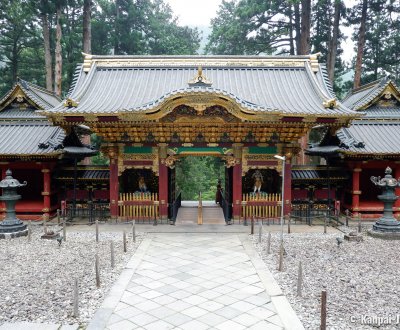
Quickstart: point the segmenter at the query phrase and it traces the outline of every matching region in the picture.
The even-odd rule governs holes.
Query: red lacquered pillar
[[[362,170],[362,169],[358,167],[353,169],[352,188],[352,206],[353,216],[358,216],[359,207],[360,195],[361,194],[360,187],[360,174]]]
[[[110,214],[111,218],[115,220],[117,219],[119,214],[118,210],[119,188],[118,167],[118,163],[117,158],[113,157],[110,156],[110,189]]]
[[[283,195],[284,201],[284,215],[288,215],[291,211],[291,193],[292,195],[291,186],[292,181],[291,174],[291,159],[286,159],[285,164],[285,171],[284,176],[285,174],[284,191],[284,197]]]
[[[232,194],[233,208],[232,213],[233,219],[239,219],[241,214],[242,191],[242,166],[241,161],[240,163],[235,165],[233,168],[233,190]]]
[[[43,220],[48,220],[49,218],[50,211],[51,207],[51,201],[50,197],[51,189],[51,177],[50,173],[51,173],[50,169],[46,168],[44,168],[40,171],[43,173],[43,189],[42,193],[43,199],[43,210],[42,208],[43,216]]]
[[[159,165],[159,207],[160,217],[164,219],[168,217],[168,167],[164,164],[162,163],[160,158]]]

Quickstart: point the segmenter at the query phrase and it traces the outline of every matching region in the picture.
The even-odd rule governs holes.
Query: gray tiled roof
[[[292,180],[301,182],[306,181],[326,181],[328,177],[328,172],[326,168],[318,167],[305,166],[303,167],[294,165],[292,169],[291,176]],[[341,169],[331,168],[329,172],[331,180],[344,180],[348,178],[348,174]]]
[[[0,136],[2,137],[0,140],[0,155],[5,156],[32,155],[36,155],[38,156],[43,155],[58,154],[62,153],[62,149],[57,149],[62,143],[65,137],[65,132],[59,127],[51,126],[47,124],[33,122],[28,124],[8,124],[0,125]]]
[[[337,132],[337,136],[342,144],[343,151],[351,153],[364,154],[400,154],[400,122],[373,122],[369,123],[365,122],[354,122],[350,127],[341,129]]]
[[[18,85],[28,97],[40,108],[44,110],[48,110],[58,105],[61,101],[54,93],[50,92],[45,89],[41,87],[21,79],[18,79],[18,81],[9,92],[4,95],[0,100],[0,105],[4,103],[7,99],[14,91]]]
[[[161,61],[159,65],[136,64],[132,67],[125,63],[113,62],[113,66],[107,65],[94,61],[88,73],[84,73],[82,69],[77,70],[75,82],[69,97],[78,103],[77,108],[66,108],[62,103],[49,112],[61,112],[71,114],[97,113],[104,114],[119,112],[125,112],[144,111],[157,108],[163,101],[187,93],[207,93],[232,98],[246,110],[256,111],[277,112],[293,116],[312,115],[331,117],[355,114],[339,103],[338,109],[324,109],[323,102],[335,97],[328,85],[321,86],[321,82],[326,80],[326,76],[322,71],[319,78],[312,70],[310,64],[304,56],[304,66],[292,66],[288,65],[274,66],[248,66],[235,62],[235,57],[228,57],[233,63],[223,66],[202,64],[203,74],[212,82],[212,86],[189,86],[188,82],[197,74],[197,65],[162,65],[162,59],[167,57],[137,57],[148,61]],[[190,57],[194,61],[198,60],[199,64],[209,58],[203,57]],[[119,60],[123,61],[125,57],[106,57],[110,60]],[[253,57],[258,60],[264,57]],[[266,61],[272,59],[265,57]]]
[[[393,81],[387,78],[381,79],[362,86],[356,90],[352,90],[342,101],[344,105],[353,110],[357,110],[361,108],[366,105],[381,93],[382,93],[385,88],[390,84],[391,84],[400,92],[397,88]]]
[[[395,106],[391,107],[382,107],[374,105],[363,111],[366,115],[362,118],[365,119],[381,119],[400,120],[400,106],[398,107]]]
[[[23,89],[31,99],[43,109],[47,110],[56,106],[61,102],[61,99],[57,97],[54,93],[47,90],[41,87],[21,79],[19,79],[19,83],[23,88]]]
[[[105,166],[89,166],[78,166],[77,171],[77,180],[98,181],[104,181],[108,183],[109,177],[109,168]],[[58,180],[68,181],[69,180],[73,180],[74,176],[74,172],[73,168],[63,168],[57,176]]]
[[[20,120],[36,120],[40,119],[47,120],[46,116],[40,115],[33,109],[29,109],[9,108],[1,111],[0,112],[0,120],[9,120],[13,119]]]

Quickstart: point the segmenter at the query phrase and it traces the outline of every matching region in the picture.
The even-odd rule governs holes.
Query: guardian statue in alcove
[[[264,182],[262,173],[258,170],[257,170],[253,173],[252,178],[254,180],[253,191],[254,194],[260,193],[262,192],[261,188],[262,189],[263,182]]]

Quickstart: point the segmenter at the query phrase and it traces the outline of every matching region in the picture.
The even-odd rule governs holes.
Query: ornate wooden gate
[[[241,218],[245,219],[249,219],[253,217],[256,219],[273,219],[281,217],[281,194],[275,193],[277,194],[256,193],[258,194],[250,193],[248,194],[243,194],[242,205],[242,213]]]
[[[119,208],[119,218],[123,220],[152,221],[159,219],[159,202],[157,193],[120,193],[118,202]]]

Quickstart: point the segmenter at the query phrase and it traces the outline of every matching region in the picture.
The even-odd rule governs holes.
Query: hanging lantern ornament
[[[3,194],[0,197],[0,201],[4,202],[6,207],[5,214],[5,218],[0,224],[0,238],[4,238],[24,236],[28,235],[27,225],[23,224],[23,222],[16,217],[15,206],[17,201],[21,199],[21,195],[17,195],[17,189],[27,185],[26,181],[21,184],[18,180],[13,178],[11,170],[6,170],[6,177],[0,182],[0,186],[3,190]]]

